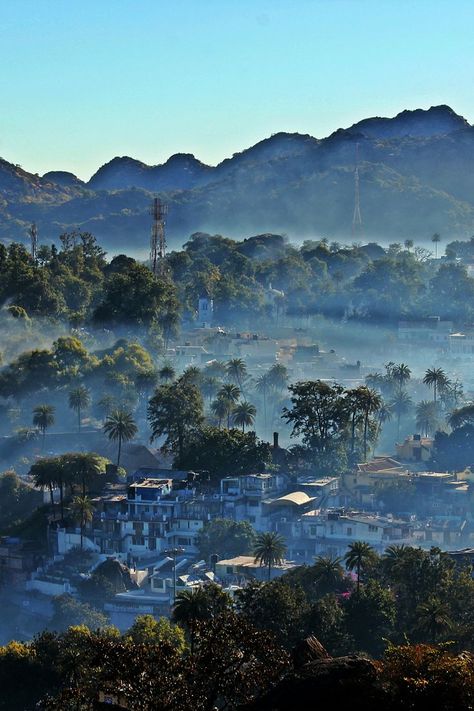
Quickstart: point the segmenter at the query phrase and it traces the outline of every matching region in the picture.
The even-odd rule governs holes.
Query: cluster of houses
[[[252,578],[265,579],[267,572],[256,563],[250,551],[236,557],[211,555],[209,560],[201,560],[198,544],[199,534],[208,521],[219,518],[249,522],[257,532],[275,531],[284,538],[287,546],[286,561],[272,570],[272,576],[278,576],[294,566],[312,563],[317,555],[341,557],[354,540],[364,540],[381,554],[389,545],[402,544],[456,551],[474,546],[474,527],[471,513],[474,474],[469,471],[455,474],[424,471],[432,441],[415,435],[398,446],[398,459],[382,456],[360,465],[342,477],[316,477],[307,472],[297,476],[284,471],[224,477],[215,491],[200,485],[199,476],[192,472],[143,467],[129,475],[126,482],[112,484],[94,500],[94,516],[84,532],[82,543],[91,556],[91,568],[108,558],[117,559],[130,571],[131,589],[120,593],[105,605],[112,622],[122,629],[128,628],[137,614],[169,615],[177,591],[216,581],[232,594]],[[50,531],[51,558],[39,560],[19,541],[5,539],[0,547],[0,571],[5,578],[33,594],[51,597],[76,591],[74,576],[65,575],[64,561],[81,543],[80,529],[58,527]],[[401,485],[410,482],[413,498],[406,511],[393,515],[381,499],[380,492],[391,484]]]

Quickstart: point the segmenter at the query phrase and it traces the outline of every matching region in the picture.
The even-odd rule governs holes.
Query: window
[[[142,536],[133,536],[132,539],[132,543],[133,545],[142,546],[144,545],[144,537]]]
[[[346,531],[346,535],[348,536],[352,536],[353,535],[352,532],[352,527],[347,527]]]
[[[315,525],[311,525],[310,528],[310,535],[315,536],[317,533],[317,526]]]
[[[374,525],[370,524],[369,525],[369,532],[376,532],[378,531],[378,527]]]
[[[226,569],[226,574],[230,574],[229,575],[233,574],[234,570],[233,572],[233,567],[231,566],[227,566]]]
[[[333,529],[335,529],[334,524],[331,524],[330,527],[330,535],[334,535],[335,530]]]

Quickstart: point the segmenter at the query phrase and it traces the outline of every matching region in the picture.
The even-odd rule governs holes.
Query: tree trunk
[[[81,552],[83,549],[83,537],[84,525],[82,521],[81,520],[80,531],[80,544]]]
[[[54,502],[53,489],[52,482],[49,482],[50,500],[53,513],[54,513]]]
[[[64,509],[63,490],[63,485],[62,480],[59,485],[60,497],[60,504],[61,520],[63,523],[64,519]]]
[[[42,429],[42,451],[44,451],[45,443],[46,428],[44,426]]]
[[[117,463],[117,467],[119,467],[120,463],[121,452],[122,438],[120,434],[119,436],[119,443],[118,450]]]
[[[269,559],[268,566],[268,580],[270,583],[271,577],[271,562]]]
[[[360,586],[360,570],[361,568],[360,559],[357,564],[357,586],[356,591],[357,589],[357,594],[359,594]]]

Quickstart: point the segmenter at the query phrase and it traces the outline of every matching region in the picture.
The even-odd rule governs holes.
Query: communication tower
[[[30,239],[30,249],[32,258],[35,263],[37,259],[38,241],[38,233],[36,224],[33,222],[28,232]]]
[[[165,218],[168,212],[167,205],[161,201],[159,197],[154,197],[151,209],[151,213],[153,221],[151,233],[150,250],[150,258],[151,268],[154,274],[159,272],[163,273],[165,265],[166,246],[165,233]]]
[[[362,232],[362,221],[360,207],[359,173],[359,143],[356,143],[355,169],[354,174],[354,208],[352,226],[352,236],[360,235]]]

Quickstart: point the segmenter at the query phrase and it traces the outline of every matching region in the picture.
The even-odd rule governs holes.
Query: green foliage
[[[197,541],[200,556],[209,562],[211,554],[217,554],[220,559],[250,554],[253,549],[255,541],[255,532],[249,522],[245,521],[236,521],[218,518],[205,523],[199,534]]]
[[[151,615],[138,615],[133,625],[126,633],[126,637],[129,637],[136,644],[150,644],[157,645],[164,643],[170,646],[180,653],[184,652],[186,647],[185,636],[182,628],[177,625],[171,623],[167,618],[161,617],[157,620]]]
[[[53,607],[54,611],[53,616],[49,624],[50,629],[58,631],[66,630],[69,626],[81,625],[93,630],[105,627],[108,621],[106,616],[86,603],[79,602],[67,593],[53,599]]]
[[[197,430],[190,439],[181,456],[176,460],[175,464],[178,468],[196,470],[207,470],[213,483],[226,476],[261,472],[270,460],[270,449],[268,444],[259,440],[254,432],[243,433],[235,429],[227,430],[206,426]]]
[[[4,531],[14,525],[24,520],[34,512],[37,507],[41,505],[42,501],[42,495],[23,483],[14,471],[7,471],[0,475],[0,529]]]
[[[175,453],[181,462],[185,450],[203,422],[203,403],[201,394],[197,386],[185,380],[180,379],[171,384],[162,385],[157,388],[154,395],[151,399],[148,408],[148,419],[150,423],[153,438],[167,436],[162,449]]]

